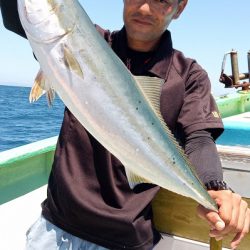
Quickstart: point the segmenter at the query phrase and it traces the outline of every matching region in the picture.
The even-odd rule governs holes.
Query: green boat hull
[[[234,94],[226,95],[215,98],[222,118],[224,118],[250,111],[250,91],[238,91],[238,92]]]
[[[16,198],[41,186],[47,183],[48,177],[52,163],[57,139],[57,137],[53,137],[45,140],[26,145],[13,149],[2,152],[0,152],[0,189],[1,193],[0,198],[0,204]],[[239,91],[238,93],[226,96],[215,98],[220,112],[223,118],[246,112],[250,111],[250,92]]]

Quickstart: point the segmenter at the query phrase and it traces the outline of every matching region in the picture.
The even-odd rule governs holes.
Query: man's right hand
[[[210,195],[216,202],[219,208],[219,212],[217,213],[213,211],[207,209],[199,205],[197,211],[198,209],[198,216],[203,219],[207,221],[211,228],[210,233],[210,237],[214,237],[219,240],[228,235],[233,235],[233,240],[232,238],[231,245],[232,249],[236,249],[239,245],[243,238],[249,233],[250,227],[250,210],[246,201],[244,201],[240,195],[236,194],[229,190],[212,191],[207,191]]]

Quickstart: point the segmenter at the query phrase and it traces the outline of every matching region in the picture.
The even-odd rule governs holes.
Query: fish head
[[[55,41],[59,39],[72,31],[75,25],[74,22],[74,16],[71,9],[65,5],[65,1],[61,0],[18,0],[18,9],[20,20],[25,31],[27,36],[33,40],[37,42],[42,42],[47,43]]]

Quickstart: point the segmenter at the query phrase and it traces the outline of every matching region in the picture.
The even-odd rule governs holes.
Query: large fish
[[[65,104],[86,129],[106,148],[124,164],[129,182],[131,187],[141,182],[150,182],[177,193],[194,199],[205,207],[213,210],[217,210],[216,204],[210,197],[195,174],[181,147],[177,143],[161,117],[159,103],[162,80],[156,78],[142,77],[135,77],[131,74],[105,41],[96,30],[93,24],[78,1],[74,0],[18,0],[18,8],[20,19],[34,53],[40,64],[41,68],[31,93],[31,100],[35,100],[41,95],[44,88],[47,92],[49,99],[53,99],[53,89],[58,94]]]

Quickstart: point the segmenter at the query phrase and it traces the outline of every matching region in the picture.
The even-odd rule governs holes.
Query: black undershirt
[[[135,75],[143,75],[147,74],[148,76],[147,68],[154,54],[154,52],[155,51],[145,52],[134,51],[128,48],[127,49],[127,58],[125,62],[124,62],[128,69]]]

